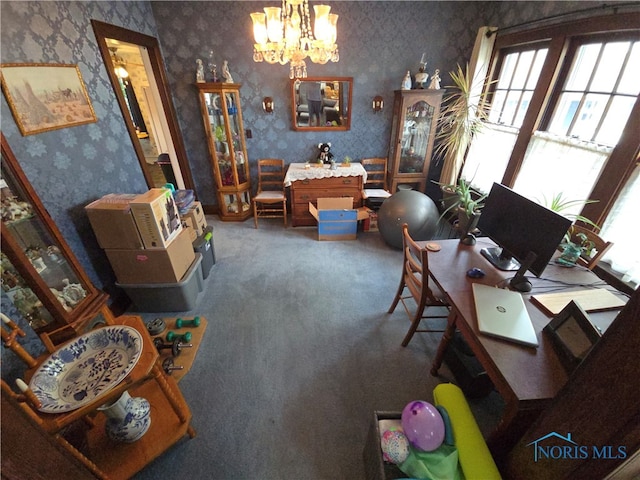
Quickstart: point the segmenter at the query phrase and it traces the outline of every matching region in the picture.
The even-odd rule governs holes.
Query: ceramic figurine
[[[199,83],[205,83],[204,67],[201,59],[196,59],[197,70],[196,71],[196,82]]]
[[[224,60],[222,68],[222,75],[224,79],[224,83],[234,83],[234,81],[230,73],[227,60]]]
[[[428,88],[431,89],[440,89],[440,78],[439,74],[440,70],[438,69],[437,68],[432,76],[431,81]]]
[[[411,76],[410,71],[407,71],[407,72],[402,82],[401,89],[404,90],[410,90],[412,86]]]

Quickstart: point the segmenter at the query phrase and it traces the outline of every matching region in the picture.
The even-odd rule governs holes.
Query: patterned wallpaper
[[[393,90],[398,88],[406,70],[416,73],[422,53],[426,52],[428,74],[437,68],[446,73],[469,58],[478,27],[485,25],[505,26],[566,11],[586,8],[592,2],[541,2],[351,1],[329,2],[340,16],[338,30],[341,62],[322,66],[308,64],[309,75],[353,76],[354,80],[352,130],[345,132],[295,132],[290,129],[288,67],[252,62],[252,30],[249,13],[280,1],[157,1],[1,1],[0,60],[4,63],[65,63],[78,64],[98,118],[97,123],[21,137],[3,95],[1,102],[1,128],[23,169],[84,268],[98,287],[113,295],[115,278],[103,252],[98,248],[82,207],[107,192],[143,192],[147,188],[107,75],[90,22],[95,19],[159,38],[166,65],[168,78],[199,197],[204,204],[215,204],[215,195],[194,83],[196,57],[204,58],[212,48],[219,64],[227,58],[235,81],[243,84],[241,95],[245,126],[253,131],[253,138],[247,141],[250,162],[265,156],[279,156],[290,162],[313,158],[317,142],[331,141],[336,157],[386,156],[389,136]],[[264,95],[274,97],[277,109],[273,115],[264,114],[260,106]],[[386,100],[383,114],[373,115],[370,100],[379,93]],[[445,73],[443,87],[450,82]]]

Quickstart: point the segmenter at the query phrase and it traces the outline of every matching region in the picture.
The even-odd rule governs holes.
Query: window
[[[544,47],[529,48],[524,50],[513,51],[505,55],[492,98],[488,119],[489,127],[474,139],[470,147],[462,174],[464,178],[472,182],[474,187],[484,192],[488,192],[494,182],[500,182],[509,160],[517,137],[519,127],[521,126],[539,77],[548,49]],[[491,151],[491,156],[487,158],[486,151]]]
[[[594,43],[582,45],[578,48],[567,80],[561,91],[548,131],[564,137],[570,137],[605,145],[615,146],[626,122],[640,90],[640,83],[632,71],[640,61],[640,42],[625,42],[615,41]]]
[[[633,282],[640,280],[640,250],[627,239],[639,237],[630,231],[629,213],[637,209],[640,182],[636,165],[640,142],[636,126],[640,124],[639,107],[640,83],[634,71],[640,63],[640,23],[638,14],[616,12],[611,15],[533,29],[529,32],[498,33],[492,60],[492,100],[487,130],[473,140],[461,175],[482,191],[488,191],[493,181],[505,184],[527,197],[542,203],[560,193],[568,200],[599,200],[566,213],[584,215],[602,226],[601,236],[615,244],[604,259]]]
[[[520,127],[537,83],[543,63],[547,53],[547,48],[541,48],[532,50],[510,53],[505,56],[493,97],[489,118],[490,123]]]

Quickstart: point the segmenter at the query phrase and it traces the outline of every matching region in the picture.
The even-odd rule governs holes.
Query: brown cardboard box
[[[143,194],[138,195],[136,199],[130,203],[132,213],[144,245],[145,249],[165,248],[175,239],[182,229],[182,227],[177,206],[170,190],[162,188],[154,188]]]
[[[166,249],[107,249],[105,252],[117,277],[118,283],[127,284],[175,283],[180,281],[195,259],[195,255],[188,231],[183,229]]]
[[[182,220],[186,225],[188,227],[193,228],[196,234],[196,238],[204,233],[204,230],[207,226],[207,224],[201,203],[198,201],[194,201],[192,205],[186,213],[180,216]]]
[[[86,206],[85,210],[97,239],[100,247],[104,249],[140,249],[144,246],[132,214],[130,210],[130,203],[136,199],[137,194],[119,194],[113,193],[104,196]]]

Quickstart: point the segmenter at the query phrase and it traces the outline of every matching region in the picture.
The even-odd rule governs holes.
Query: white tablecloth
[[[305,168],[306,163],[291,163],[284,178],[284,183],[285,187],[291,186],[291,183],[298,180],[317,179],[336,177],[362,176],[365,183],[367,179],[367,173],[363,166],[359,163],[351,163],[349,167],[338,164],[336,170],[331,170],[329,165],[323,165],[319,167],[315,164],[311,163],[309,168]]]

